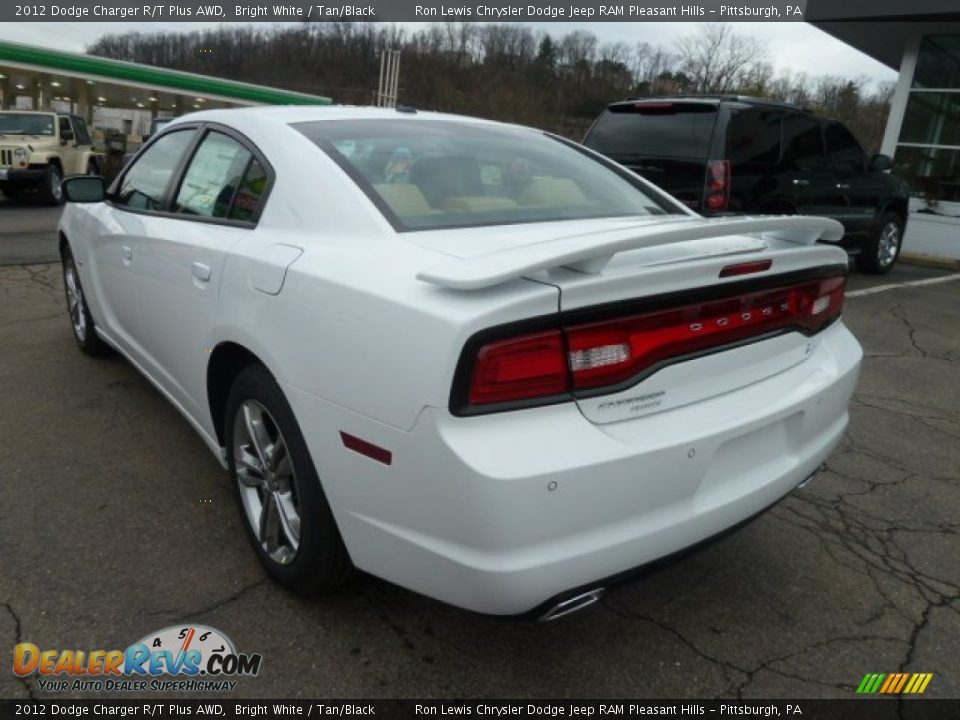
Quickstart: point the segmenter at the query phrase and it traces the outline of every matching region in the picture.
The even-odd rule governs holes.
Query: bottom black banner
[[[647,717],[758,718],[784,717],[811,720],[953,720],[960,717],[960,700],[904,699],[858,699],[845,700],[802,700],[785,702],[780,700],[718,701],[674,700],[478,700],[439,701],[399,700],[170,700],[0,700],[0,718],[97,718],[101,717],[148,718],[260,718],[267,719],[299,717],[319,718],[343,718],[366,717],[393,718],[461,717],[480,718],[633,718]]]

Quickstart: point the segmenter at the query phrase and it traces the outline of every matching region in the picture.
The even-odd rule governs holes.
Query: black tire
[[[89,309],[72,254],[66,246],[62,252],[61,260],[68,314],[74,337],[81,351],[90,356],[102,356],[110,353],[111,349],[99,336],[96,331],[96,326]]]
[[[225,424],[228,467],[246,533],[267,573],[285,587],[301,595],[312,596],[329,592],[347,581],[353,575],[353,568],[296,419],[281,389],[272,376],[262,365],[254,364],[241,371],[234,382],[227,400]],[[258,462],[246,413],[253,409],[262,410],[259,424],[273,444],[267,447],[286,447],[279,464],[293,471],[282,480],[280,466],[273,467],[262,484],[252,488],[252,483],[266,474],[251,469],[250,461]],[[295,548],[284,533],[286,525],[276,518],[273,523],[278,542],[269,543],[267,529],[261,534],[264,510],[273,494],[287,495],[287,508],[293,508],[297,513],[298,544]],[[238,474],[237,452],[243,454],[242,475]],[[283,512],[288,525],[292,525],[289,514]],[[254,516],[260,519],[254,527]],[[274,546],[273,555],[267,548]]]
[[[53,206],[60,206],[63,202],[63,194],[60,184],[63,178],[61,171],[56,165],[51,164],[47,166],[45,178],[40,188],[40,197],[45,204]]]
[[[857,268],[862,272],[874,274],[886,274],[892,269],[900,252],[902,245],[904,225],[902,219],[898,214],[891,212],[886,212],[881,215],[875,231],[863,244],[861,252],[856,257]]]

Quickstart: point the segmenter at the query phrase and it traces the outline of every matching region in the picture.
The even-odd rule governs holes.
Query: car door
[[[70,117],[66,116],[58,116],[59,131],[61,143],[60,154],[62,168],[64,177],[82,172],[78,168],[78,160],[80,152],[78,148],[78,142],[76,132]]]
[[[194,418],[204,417],[206,407],[206,369],[211,349],[208,345],[216,320],[218,299],[226,257],[231,247],[254,232],[268,181],[269,164],[245,140],[225,128],[211,127],[204,130],[171,194],[166,214],[146,218],[145,231],[138,240],[130,268],[138,296],[136,335],[141,344],[146,371]]]
[[[833,172],[827,163],[821,123],[818,119],[806,114],[795,114],[784,118],[785,170],[778,178],[785,195],[791,197],[798,213],[833,217],[839,210],[844,201],[837,187],[837,182]]]
[[[97,226],[88,233],[87,276],[83,278],[93,289],[91,302],[97,306],[100,328],[136,362],[141,363],[144,358],[144,350],[137,329],[142,303],[142,296],[132,269],[137,258],[135,251],[151,231],[151,218],[163,210],[177,170],[198,135],[195,126],[163,135],[149,146],[112,186],[107,202],[95,210]]]
[[[828,159],[835,175],[837,188],[844,198],[842,214],[836,217],[845,225],[848,236],[865,234],[871,227],[877,212],[878,202],[884,191],[883,176],[878,173],[870,173],[867,168],[867,158],[859,143],[850,131],[841,122],[829,121],[825,128],[825,136]]]

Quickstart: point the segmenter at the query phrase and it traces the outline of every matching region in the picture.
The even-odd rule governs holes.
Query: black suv
[[[855,256],[860,270],[883,274],[891,269],[899,253],[907,216],[908,192],[906,183],[886,172],[892,165],[889,157],[877,154],[869,161],[855,137],[842,123],[816,116],[804,108],[791,104],[738,96],[687,96],[632,99],[609,105],[586,133],[584,144],[637,172],[701,214],[805,214],[831,217],[841,222],[847,231],[840,244]]]

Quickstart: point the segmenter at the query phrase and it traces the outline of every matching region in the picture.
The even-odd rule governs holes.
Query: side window
[[[253,221],[259,208],[268,179],[267,174],[259,163],[254,159],[250,163],[241,183],[228,217],[232,219],[244,221]]]
[[[252,153],[235,140],[219,132],[212,131],[204,138],[193,157],[184,176],[173,208],[175,212],[203,217],[250,220],[254,217],[260,192],[254,192],[256,183],[250,172],[253,161]],[[265,180],[265,176],[259,185],[261,193]]]
[[[189,129],[170,133],[160,138],[153,144],[137,159],[124,176],[115,200],[117,204],[138,210],[162,210],[166,190],[181,159],[195,137],[195,130]]]
[[[85,121],[78,117],[72,118],[74,127],[76,132],[76,138],[78,143],[82,145],[90,145],[91,143],[89,133]]]
[[[822,135],[820,121],[811,118],[802,116],[793,116],[786,119],[784,126],[784,133],[788,149],[788,159],[791,169],[803,172],[821,171],[826,168]]]
[[[739,111],[732,117],[729,132],[730,159],[733,171],[768,168],[778,163],[781,153],[782,113],[758,108]]]
[[[73,131],[69,118],[64,116],[58,117],[59,127],[59,131],[61,138],[68,137]]]
[[[826,140],[828,156],[832,165],[839,173],[852,174],[864,172],[866,163],[866,158],[857,140],[845,126],[837,122],[832,122],[826,126]]]

